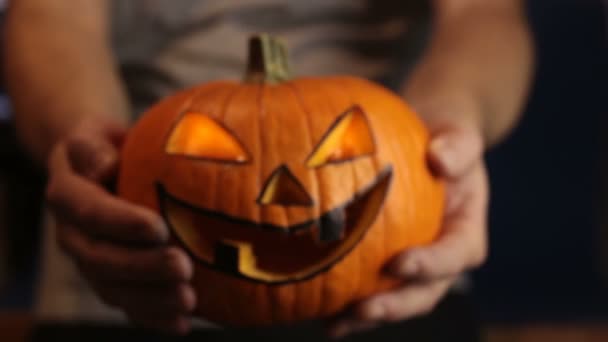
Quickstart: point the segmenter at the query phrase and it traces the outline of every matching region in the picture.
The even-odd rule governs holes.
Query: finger
[[[430,166],[434,170],[440,175],[450,179],[458,178],[468,172],[477,162],[481,158],[483,149],[483,140],[476,126],[463,121],[458,123],[447,123],[438,126],[434,133],[430,145],[428,155]]]
[[[459,208],[452,214],[444,219],[444,224],[442,232],[437,241],[427,247],[420,247],[408,250],[397,256],[388,266],[388,271],[396,276],[427,281],[453,276],[480,265],[487,257],[487,224],[486,220],[487,192],[485,182],[485,172],[482,166],[478,165],[465,181],[471,183],[466,186],[471,189],[466,195]]]
[[[105,182],[114,176],[117,170],[119,156],[116,144],[127,132],[121,127],[105,123],[86,130],[86,133],[77,133],[70,137],[66,144],[67,153],[70,164],[75,172],[89,179],[99,182]],[[85,132],[84,129],[78,132]]]
[[[112,283],[92,283],[94,288],[104,302],[109,305],[115,307],[120,308],[135,316],[158,317],[176,316],[182,314],[188,314],[192,312],[196,305],[196,295],[193,289],[189,284],[183,283],[171,286],[157,286],[151,287],[131,286],[127,285],[123,286],[118,286]]]
[[[383,293],[375,296],[361,303],[355,310],[358,317],[361,321],[382,322],[395,322],[429,314],[434,308],[453,282],[454,278],[451,278],[438,281],[423,283],[414,283],[390,292]]]
[[[178,282],[191,280],[193,273],[193,263],[184,251],[176,247],[140,248],[129,248],[113,245],[100,240],[95,240],[82,233],[79,229],[63,225],[58,228],[58,237],[61,247],[75,259],[82,272],[94,279],[102,279],[119,283],[150,284]]]
[[[113,196],[99,186],[75,174],[68,172],[60,172],[52,176],[47,187],[46,199],[54,212],[61,220],[72,223],[94,236],[119,241],[143,244],[156,244],[165,243],[169,237],[169,231],[161,217],[149,209],[132,204],[122,199]]]
[[[378,327],[381,323],[374,321],[363,321],[355,319],[345,319],[337,322],[331,325],[327,331],[328,336],[334,339],[340,339],[352,334],[361,332],[371,330]]]

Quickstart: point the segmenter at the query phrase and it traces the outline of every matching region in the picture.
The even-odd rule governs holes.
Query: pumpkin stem
[[[261,34],[251,37],[249,44],[249,51],[248,66],[245,78],[245,82],[252,83],[280,83],[289,80],[291,76],[288,63],[287,50],[284,44],[279,40],[267,34]]]

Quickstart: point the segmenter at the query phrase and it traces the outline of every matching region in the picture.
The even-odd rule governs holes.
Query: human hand
[[[119,160],[118,148],[122,142],[126,131],[121,126],[102,119],[85,119],[54,147],[48,161],[49,181],[46,194],[47,200],[57,221],[57,237],[59,245],[72,257],[80,271],[103,301],[124,311],[132,321],[143,326],[173,333],[186,333],[190,328],[189,314],[196,306],[196,297],[193,289],[188,283],[193,273],[193,264],[183,250],[168,246],[169,232],[161,217],[149,209],[135,205],[116,197],[104,188],[115,177]]]
[[[482,264],[486,258],[487,248],[486,216],[488,197],[488,187],[485,167],[482,157],[483,143],[478,122],[475,115],[461,116],[442,115],[429,115],[425,118],[432,136],[428,154],[429,165],[433,171],[446,180],[446,204],[441,233],[437,240],[430,245],[406,250],[389,263],[386,270],[391,276],[403,279],[403,286],[394,290],[376,295],[360,303],[330,326],[329,334],[334,337],[341,337],[359,331],[371,329],[385,323],[405,320],[430,313],[462,273]]]

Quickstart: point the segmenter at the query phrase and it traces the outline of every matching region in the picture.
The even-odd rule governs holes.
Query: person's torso
[[[393,88],[399,85],[420,49],[429,19],[429,9],[425,1],[371,0],[136,0],[114,0],[113,5],[113,44],[120,63],[122,74],[135,107],[139,111],[178,89],[215,79],[238,79],[242,77],[246,56],[247,40],[253,33],[266,32],[280,37],[288,46],[292,66],[297,75],[311,75],[350,74],[375,80]]]
[[[350,74],[375,80],[393,88],[398,87],[421,49],[428,26],[429,13],[424,1],[379,0],[122,0],[114,0],[112,13],[113,44],[123,78],[137,114],[160,99],[179,89],[216,79],[240,79],[244,71],[248,38],[254,33],[265,32],[278,36],[286,43],[290,51],[291,62],[296,75]],[[108,308],[100,302],[80,277],[69,259],[57,248],[52,230],[48,228],[38,304],[38,315],[43,319],[85,319],[122,320],[121,314]]]

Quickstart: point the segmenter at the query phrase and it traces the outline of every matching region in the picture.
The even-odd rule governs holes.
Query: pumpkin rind
[[[444,188],[442,182],[433,176],[427,165],[426,156],[429,134],[414,112],[395,94],[371,82],[352,77],[305,78],[285,80],[287,67],[283,62],[274,64],[280,72],[269,78],[255,68],[257,62],[250,65],[249,78],[256,82],[242,83],[223,81],[210,83],[180,92],[162,101],[147,112],[132,128],[123,147],[117,194],[128,200],[155,210],[167,217],[160,202],[163,191],[195,208],[243,221],[252,222],[251,226],[293,227],[306,222],[318,220],[342,205],[352,203],[363,190],[378,180],[387,169],[392,171],[385,198],[374,200],[380,208],[358,242],[321,270],[293,280],[274,283],[255,281],[196,262],[193,282],[198,298],[197,316],[222,324],[239,326],[284,323],[329,317],[371,294],[397,286],[400,282],[383,274],[382,269],[389,260],[405,249],[430,243],[439,233],[444,203]],[[193,158],[175,153],[167,153],[167,143],[180,119],[193,113],[204,115],[204,120],[192,120],[199,123],[213,122],[226,129],[235,140],[224,139],[224,150],[212,158]],[[329,141],[342,150],[335,153],[327,152],[310,162],[315,152],[341,117],[352,110],[357,111],[355,124],[345,123],[344,130],[351,130],[347,142]],[[234,261],[244,250],[232,241],[225,241],[221,246],[200,252],[212,260]],[[291,189],[273,189],[264,197],[268,180],[282,168]],[[187,247],[197,243],[198,231],[185,237],[175,228],[173,243]],[[339,245],[344,238],[339,231],[327,231],[318,242]],[[303,262],[313,253],[304,251],[282,256]],[[222,235],[222,229],[230,229],[230,225],[214,219],[214,235]],[[181,138],[178,142],[168,152],[182,151]],[[195,144],[196,148],[185,151],[209,155]],[[196,258],[197,248],[185,248]],[[246,162],[229,162],[227,155]],[[204,226],[205,218],[198,218],[197,224]],[[289,234],[281,241],[289,246]],[[353,137],[371,140],[358,142]],[[204,150],[214,145],[205,142]]]

